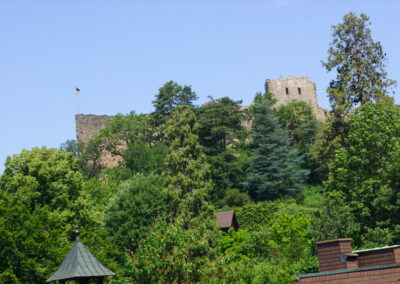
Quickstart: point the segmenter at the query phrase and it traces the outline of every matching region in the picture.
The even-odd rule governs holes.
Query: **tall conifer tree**
[[[165,137],[165,124],[168,120],[172,113],[176,111],[179,106],[184,105],[194,108],[193,102],[198,98],[195,92],[191,88],[190,86],[184,85],[183,86],[171,80],[165,83],[159,90],[159,92],[156,96],[154,101],[152,102],[155,109],[151,115],[152,119],[152,123],[156,131],[156,135],[159,140],[163,140]]]
[[[337,74],[336,79],[332,80],[328,89],[329,97],[332,108],[335,115],[347,115],[350,110],[360,105],[370,102],[382,101],[388,99],[388,91],[396,82],[387,78],[386,65],[386,55],[380,43],[373,40],[371,34],[369,18],[366,14],[357,15],[351,12],[343,16],[343,22],[336,25],[332,26],[332,33],[333,39],[329,47],[327,61],[322,64],[329,71],[335,70]]]
[[[170,143],[170,152],[167,156],[165,162],[166,171],[163,176],[166,188],[167,200],[170,211],[169,218],[156,220],[146,237],[140,244],[136,254],[132,255],[131,270],[131,278],[137,283],[201,283],[206,282],[223,270],[214,263],[218,253],[218,239],[221,232],[217,227],[212,209],[207,203],[208,193],[211,187],[209,168],[202,150],[197,133],[198,129],[198,123],[195,115],[188,105],[181,105],[176,110],[166,124],[166,137]]]
[[[301,169],[302,158],[295,149],[289,149],[289,139],[287,131],[280,125],[276,117],[275,117],[269,104],[270,98],[270,94],[258,94],[255,99],[254,114],[254,119],[252,127],[253,151],[253,156],[250,163],[247,180],[244,182],[244,186],[252,197],[257,201],[268,200],[272,200],[288,194],[294,194],[300,190],[308,174],[307,170]]]
[[[396,82],[388,78],[386,70],[387,59],[380,42],[373,40],[371,33],[369,17],[364,14],[357,15],[351,12],[345,15],[342,22],[332,26],[332,35],[333,39],[328,50],[328,57],[326,61],[322,63],[328,72],[332,71],[336,71],[336,78],[331,81],[327,89],[330,102],[332,109],[331,115],[328,119],[326,125],[312,150],[314,159],[319,165],[319,170],[322,180],[327,178],[329,165],[333,160],[337,150],[343,148],[348,148],[347,140],[348,132],[348,122],[355,109],[368,102],[376,103],[381,102],[392,103],[393,101],[389,94]]]
[[[169,203],[173,216],[182,215],[190,219],[199,216],[208,206],[206,200],[211,187],[209,167],[206,162],[206,158],[199,143],[198,132],[199,125],[196,117],[193,111],[186,105],[180,105],[166,124],[166,136],[170,143],[170,152],[167,156],[165,162],[166,169],[163,176],[166,187]]]

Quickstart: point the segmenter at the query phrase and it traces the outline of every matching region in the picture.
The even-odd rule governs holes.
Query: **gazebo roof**
[[[94,257],[80,240],[77,235],[75,243],[68,253],[66,257],[63,262],[59,268],[47,281],[48,282],[59,280],[64,280],[80,278],[85,277],[85,278],[96,277],[111,276],[116,274],[110,270],[103,265]]]

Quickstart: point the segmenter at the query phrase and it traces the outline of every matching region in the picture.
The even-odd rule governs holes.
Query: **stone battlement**
[[[265,88],[266,92],[272,93],[277,101],[273,108],[275,108],[288,103],[294,100],[304,101],[311,106],[318,120],[323,121],[328,117],[329,111],[323,108],[318,105],[316,88],[316,84],[310,81],[309,78],[304,76],[299,78],[290,75],[286,78],[270,79],[266,79]],[[83,114],[75,114],[76,130],[76,141],[79,143],[87,143],[93,135],[98,133],[100,129],[105,127],[106,120],[114,118],[114,116],[103,115]],[[109,167],[117,166],[121,159],[113,156],[107,152],[102,155],[101,163],[106,166]],[[246,127],[251,127],[251,121],[243,121],[242,124]],[[248,106],[243,106],[242,109],[248,108]]]
[[[111,119],[115,116],[99,115],[87,114],[77,114],[76,116],[75,114],[76,132],[76,141],[79,143],[84,143],[88,142],[93,135],[98,133],[101,128],[104,128],[105,124],[105,120]]]
[[[316,84],[311,81],[308,77],[304,76],[297,78],[291,75],[290,74],[287,78],[267,79],[265,83],[265,91],[272,93],[277,101],[274,107],[276,108],[282,105],[288,104],[290,101],[296,100],[303,101],[310,105],[314,112],[318,120],[323,121],[328,117],[329,111],[319,106],[318,103],[316,88]]]

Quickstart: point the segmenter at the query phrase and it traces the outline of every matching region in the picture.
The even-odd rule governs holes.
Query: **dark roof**
[[[380,265],[374,266],[370,266],[358,268],[348,269],[344,269],[329,271],[313,273],[306,274],[300,275],[295,279],[298,280],[302,278],[316,277],[320,276],[324,276],[331,275],[348,273],[375,270],[386,269],[390,268],[399,267],[400,263],[396,263],[394,264]]]
[[[75,243],[68,253],[66,257],[63,262],[59,268],[47,281],[47,282],[59,280],[65,280],[74,278],[85,277],[94,277],[111,276],[116,274],[110,270],[103,265],[95,258],[77,237]]]
[[[375,252],[380,250],[384,250],[398,248],[400,247],[400,245],[394,245],[390,246],[380,247],[375,248],[359,250],[352,251],[352,253],[361,254],[359,253]]]
[[[233,227],[235,226],[235,223],[234,223],[236,219],[235,212],[232,210],[228,211],[218,212],[216,214],[217,218],[216,222],[219,224],[221,229]]]

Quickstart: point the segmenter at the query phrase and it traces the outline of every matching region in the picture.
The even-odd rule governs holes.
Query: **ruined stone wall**
[[[97,134],[100,130],[105,127],[105,123],[107,119],[111,119],[115,116],[100,115],[96,115],[88,114],[89,115],[81,114],[75,115],[76,131],[76,141],[79,143],[87,143],[91,139],[93,135]],[[113,156],[110,152],[104,151],[101,156],[99,163],[103,166],[109,168],[116,167],[122,161],[121,157]]]
[[[101,115],[97,115],[87,114],[89,115],[81,114],[77,114],[76,116],[75,114],[76,132],[76,141],[79,143],[84,143],[88,142],[93,135],[98,133],[102,127],[103,128],[104,128],[106,119],[110,119],[114,117],[113,116]]]
[[[269,79],[266,80],[265,87],[266,92],[272,93],[277,101],[274,107],[276,108],[282,105],[288,104],[290,102],[294,100],[304,101],[311,106],[318,120],[323,121],[328,117],[329,111],[319,106],[318,104],[316,88],[316,84],[310,81],[308,77],[304,76],[299,78],[289,75],[287,78]]]
[[[294,100],[299,100],[304,101],[311,106],[318,120],[323,121],[328,117],[329,111],[323,108],[318,105],[316,87],[315,83],[311,82],[308,77],[302,77],[298,78],[289,75],[288,78],[271,79],[267,79],[265,85],[266,92],[272,92],[274,95],[278,102],[274,105],[275,108],[288,103]],[[78,114],[75,116],[76,126],[76,139],[78,143],[87,143],[93,135],[98,133],[105,125],[106,119],[111,119],[115,116],[99,115],[91,115]],[[120,157],[112,156],[111,153],[106,152],[102,154],[101,163],[102,164],[107,167],[112,167],[117,166],[121,159]],[[251,121],[246,120],[242,122],[243,127],[251,128]],[[250,106],[242,106],[242,109],[246,109]]]

